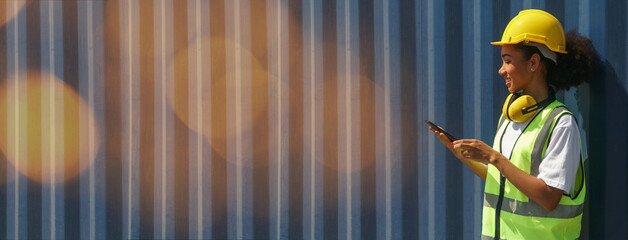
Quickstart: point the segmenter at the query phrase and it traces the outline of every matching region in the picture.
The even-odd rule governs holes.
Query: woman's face
[[[529,60],[524,59],[523,52],[512,45],[502,45],[501,52],[502,62],[503,62],[502,66],[499,70],[498,73],[504,77],[506,86],[511,93],[517,92],[526,88],[530,84],[532,77],[532,72],[530,68]]]

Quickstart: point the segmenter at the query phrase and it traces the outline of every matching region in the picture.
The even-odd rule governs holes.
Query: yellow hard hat
[[[531,9],[527,10],[523,10],[509,22],[503,34],[501,41],[497,42],[492,42],[493,45],[516,44],[522,42],[534,42],[544,44],[552,51],[562,53],[567,53],[565,49],[565,37],[563,29],[559,21],[552,15],[544,11],[536,9]]]

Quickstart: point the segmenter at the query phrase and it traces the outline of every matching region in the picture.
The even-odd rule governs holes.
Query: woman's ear
[[[541,61],[541,57],[538,53],[534,53],[530,58],[529,63],[530,67],[529,65],[531,71],[535,71],[538,68]]]

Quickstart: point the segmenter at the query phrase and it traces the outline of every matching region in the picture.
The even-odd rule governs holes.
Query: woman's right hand
[[[434,129],[431,127],[428,128],[436,135],[443,145],[449,149],[457,158],[463,160],[464,157],[461,154],[461,152],[454,149],[452,144],[451,143],[450,139],[436,129]]]
[[[479,177],[484,180],[486,180],[487,172],[487,165],[468,159],[467,159],[462,155],[463,149],[461,148],[456,149],[450,140],[442,133],[437,130],[430,127],[429,129],[436,135],[443,145],[449,149],[454,155],[466,165]]]

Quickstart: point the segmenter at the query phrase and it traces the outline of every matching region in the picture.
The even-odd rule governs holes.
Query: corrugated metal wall
[[[610,239],[628,236],[628,169],[626,149],[628,145],[627,4],[621,0],[592,1],[378,0],[258,0],[28,1],[13,0],[0,2],[0,238],[15,239],[231,238],[264,239],[478,239],[480,235],[483,183],[440,145],[422,122],[429,118],[460,138],[477,138],[491,144],[497,117],[507,92],[497,71],[500,65],[499,48],[488,43],[499,38],[508,21],[522,9],[539,8],[553,13],[567,29],[574,29],[591,38],[606,67],[593,83],[558,95],[576,114],[583,129],[588,168],[589,202],[583,225],[585,238]]]

